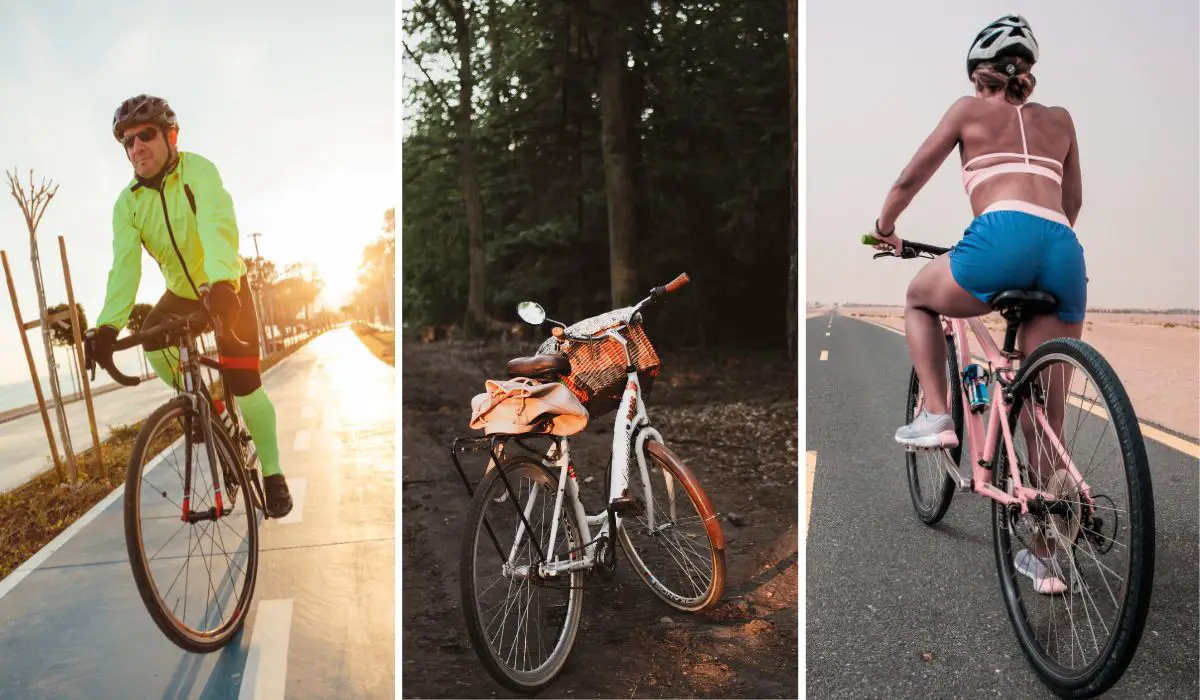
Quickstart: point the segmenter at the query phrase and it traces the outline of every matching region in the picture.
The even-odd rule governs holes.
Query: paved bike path
[[[895,698],[1053,697],[1025,661],[1003,606],[993,554],[990,501],[957,491],[944,520],[932,529],[916,519],[909,496],[902,452],[891,436],[903,420],[910,365],[904,337],[877,326],[842,315],[807,318],[806,450],[816,453],[807,548],[807,693],[809,697]],[[1157,515],[1157,559],[1151,611],[1138,652],[1124,676],[1105,698],[1198,697],[1197,640],[1200,630],[1196,583],[1198,568],[1197,459],[1147,439]]]
[[[0,583],[0,698],[284,698],[390,698],[394,696],[394,569],[394,369],[376,360],[349,329],[341,328],[319,337],[263,377],[277,409],[282,462],[296,499],[295,511],[284,520],[264,522],[259,534],[262,548],[255,599],[242,633],[224,650],[206,656],[186,653],[167,641],[150,620],[134,585],[125,549],[121,495],[112,496],[76,533],[28,574],[19,571]]]

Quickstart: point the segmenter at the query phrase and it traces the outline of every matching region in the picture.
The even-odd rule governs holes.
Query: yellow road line
[[[811,516],[811,505],[815,473],[817,452],[813,451],[806,451],[806,491],[805,495],[806,507],[806,515],[804,531],[804,539],[806,540],[809,523]]]

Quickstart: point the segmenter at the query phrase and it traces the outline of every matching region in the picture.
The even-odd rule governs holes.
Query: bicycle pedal
[[[611,510],[616,514],[622,517],[637,517],[645,514],[645,507],[641,500],[634,497],[626,496],[612,499],[610,506]]]

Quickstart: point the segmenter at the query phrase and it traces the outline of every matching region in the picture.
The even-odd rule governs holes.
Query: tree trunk
[[[47,323],[48,316],[40,264],[40,259],[35,233],[31,231],[30,239],[32,264],[41,320],[40,329],[47,361],[47,373],[55,403],[55,411],[59,426],[60,437],[66,463],[68,481],[73,484],[77,482],[77,468],[68,428],[62,394],[59,382],[56,362],[51,341],[51,331]]]
[[[603,0],[593,0],[592,6],[598,17],[597,41],[598,77],[601,112],[601,143],[605,175],[605,189],[608,219],[611,298],[614,307],[620,307],[635,301],[636,287],[634,170],[629,141],[630,135],[624,85],[626,66],[627,36],[619,13],[622,5]]]
[[[468,232],[468,306],[463,332],[469,337],[481,332],[486,326],[485,285],[485,244],[483,210],[473,143],[472,115],[473,74],[471,64],[472,37],[464,0],[444,0],[454,22],[459,64],[459,98],[456,123]]]
[[[790,236],[787,315],[786,322],[789,359],[794,362],[798,359],[798,302],[797,293],[798,261],[798,141],[797,125],[798,107],[797,84],[798,80],[797,65],[797,0],[788,0],[789,71],[791,140],[792,146],[791,154],[790,209]]]

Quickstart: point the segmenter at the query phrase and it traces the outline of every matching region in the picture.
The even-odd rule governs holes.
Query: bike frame
[[[621,343],[626,357],[627,378],[621,401],[615,413],[612,448],[612,466],[608,488],[608,502],[623,495],[628,487],[632,452],[645,485],[643,495],[649,527],[654,530],[654,510],[649,487],[649,471],[643,447],[649,439],[662,443],[662,436],[650,424],[637,372],[632,366],[626,339],[614,327],[604,333]],[[620,516],[608,509],[593,515],[587,514],[579,497],[579,489],[570,455],[569,440],[565,437],[557,437],[546,453],[543,464],[559,471],[548,552],[554,551],[558,536],[559,516],[564,505],[573,509],[580,528],[580,537],[585,554],[580,558],[545,560],[545,552],[538,568],[539,575],[549,578],[593,567],[598,551],[593,546],[592,527],[599,527],[594,538],[608,537],[615,548],[615,533],[621,522]],[[539,492],[533,490],[521,511],[522,515],[514,541],[503,567],[505,574],[528,574],[528,566],[517,566],[515,562],[527,526],[528,518],[536,503]],[[673,485],[668,481],[667,488],[670,494]],[[506,486],[511,495],[511,487],[505,479]]]
[[[961,377],[955,377],[958,398],[962,402],[966,436],[970,443],[973,492],[1008,506],[1019,506],[1021,515],[1029,514],[1028,502],[1040,498],[1050,501],[1060,500],[1058,495],[1026,486],[1021,480],[1010,428],[1011,397],[1009,392],[1014,376],[1011,358],[1001,351],[980,317],[957,319],[941,317],[946,336],[954,338],[960,372],[973,362],[967,331],[968,327],[981,345],[989,366],[989,389],[997,386],[1000,390],[991,390],[986,431],[982,414],[971,412],[969,398]],[[1050,448],[1066,467],[1074,483],[1079,485],[1084,501],[1091,503],[1090,488],[1079,473],[1070,456],[1051,427],[1043,404],[1034,403],[1034,417],[1043,428]],[[998,436],[1002,434],[1007,456],[1013,493],[1007,493],[994,485],[991,467],[996,456]],[[948,460],[947,469],[954,469]]]

